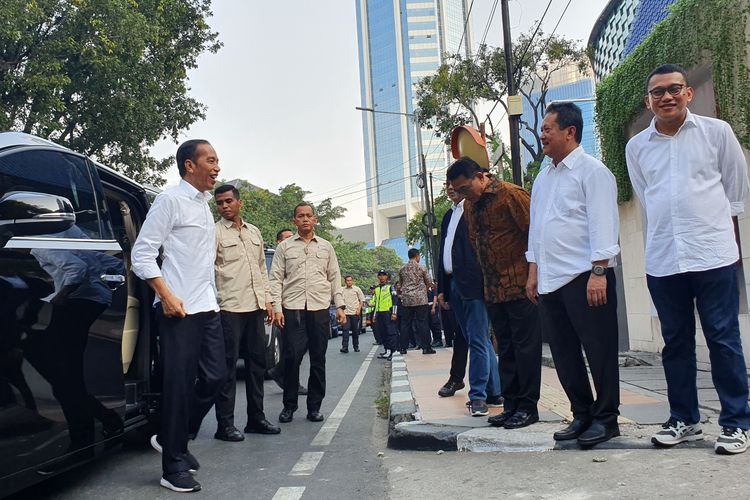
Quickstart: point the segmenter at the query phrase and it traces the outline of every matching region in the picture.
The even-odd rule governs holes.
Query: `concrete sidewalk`
[[[422,355],[418,349],[403,356],[394,356],[392,360],[389,447],[400,449],[452,450],[469,451],[547,451],[555,449],[578,449],[575,441],[555,442],[552,437],[553,432],[562,428],[572,419],[569,402],[560,384],[546,345],[543,359],[541,397],[539,404],[540,423],[522,429],[510,430],[488,426],[487,417],[471,417],[465,405],[468,391],[468,375],[464,381],[467,387],[449,398],[440,398],[436,392],[448,379],[452,349],[439,349],[436,355]],[[621,401],[619,422],[622,435],[596,447],[600,449],[651,448],[650,437],[669,416],[664,375],[658,355],[634,353],[621,358],[620,377]],[[717,419],[720,406],[709,373],[698,371],[698,389],[706,440],[680,446],[701,447],[712,447],[719,430]],[[490,416],[502,412],[502,408],[490,408]]]

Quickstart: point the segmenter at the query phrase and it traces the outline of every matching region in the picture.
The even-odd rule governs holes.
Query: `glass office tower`
[[[467,20],[468,1],[464,0],[356,0],[361,94],[361,106],[379,111],[410,114],[414,112],[414,89],[420,79],[433,74],[443,61],[444,54],[460,52],[466,56],[472,43],[470,24]],[[391,114],[362,112],[362,121],[365,161],[368,215],[373,219],[375,245],[385,244],[404,254],[406,246],[403,240],[407,222],[421,207],[421,196],[416,184],[418,165],[415,127],[410,117]],[[420,130],[428,172],[433,171],[442,179],[448,160],[446,145],[429,130]]]

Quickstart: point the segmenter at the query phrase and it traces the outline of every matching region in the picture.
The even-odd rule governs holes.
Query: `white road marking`
[[[351,405],[356,394],[363,381],[365,375],[379,346],[373,346],[349,386],[333,411],[328,417],[316,436],[311,443],[311,446],[325,446],[330,444],[342,421]]]
[[[294,476],[307,476],[312,475],[323,457],[324,452],[304,452],[293,468],[289,475]]]
[[[280,487],[277,491],[271,500],[299,500],[302,496],[305,490],[305,487]]]

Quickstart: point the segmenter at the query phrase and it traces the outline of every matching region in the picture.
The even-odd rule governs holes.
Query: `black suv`
[[[20,133],[0,132],[0,498],[50,476],[91,459],[120,443],[124,433],[158,420],[160,388],[157,334],[152,305],[154,296],[149,286],[130,271],[130,250],[157,191],[141,185],[88,158],[46,140]],[[268,368],[278,363],[279,349],[275,328],[266,328]],[[266,258],[269,266],[274,250],[266,250]]]

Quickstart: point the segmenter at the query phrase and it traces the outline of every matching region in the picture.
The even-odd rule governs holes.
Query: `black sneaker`
[[[196,492],[201,490],[201,485],[188,472],[184,471],[182,472],[172,473],[163,475],[160,482],[160,485],[175,492]]]
[[[196,474],[200,468],[200,465],[197,459],[189,452],[184,453],[183,457],[189,466],[189,474]],[[150,443],[153,449],[159,453],[162,454],[162,447],[158,440],[158,435],[154,434],[150,439]]]
[[[472,417],[488,416],[489,412],[487,405],[484,400],[471,400],[470,412]]]
[[[718,454],[737,454],[745,452],[748,447],[749,435],[749,431],[734,427],[724,427],[715,444],[715,452]]]

